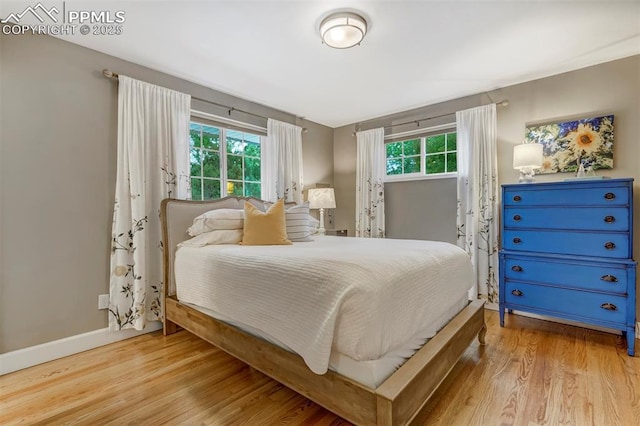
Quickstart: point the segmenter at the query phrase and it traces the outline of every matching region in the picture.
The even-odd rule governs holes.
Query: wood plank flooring
[[[185,331],[167,337],[152,333],[37,366],[0,377],[0,424],[173,425],[344,425],[348,423]],[[621,336],[512,315],[507,317],[505,328],[499,328],[497,312],[487,311],[487,345],[481,348],[476,341],[468,350],[427,406],[417,424],[432,425],[640,425],[640,357],[628,358]]]

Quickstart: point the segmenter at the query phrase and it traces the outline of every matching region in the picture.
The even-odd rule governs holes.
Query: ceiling
[[[487,91],[640,53],[640,1],[592,1],[584,0],[562,1],[507,0],[499,1],[298,1],[82,1],[66,0],[66,9],[125,11],[122,36],[77,35],[60,38],[145,66],[332,127],[336,127],[439,102]],[[319,23],[328,13],[336,10],[358,11],[369,23],[369,30],[361,45],[347,50],[331,49],[321,43],[318,31]],[[3,18],[36,2],[14,2],[3,0],[0,9]],[[41,0],[45,6],[58,5],[63,1]]]

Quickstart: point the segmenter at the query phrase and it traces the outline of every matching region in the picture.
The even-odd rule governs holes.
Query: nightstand
[[[332,230],[327,229],[325,234],[329,236],[338,236],[347,237],[348,235],[348,230],[346,229],[330,229]]]

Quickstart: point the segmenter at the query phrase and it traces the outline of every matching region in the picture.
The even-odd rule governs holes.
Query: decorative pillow
[[[208,245],[235,244],[240,243],[243,237],[243,229],[234,229],[232,230],[216,230],[202,233],[188,240],[184,241],[177,246],[181,247],[185,246],[192,247],[202,247]]]
[[[284,199],[280,199],[275,203],[264,213],[250,203],[245,202],[244,209],[244,223],[242,245],[289,245],[293,243],[287,238],[284,203]]]
[[[206,212],[195,218],[191,227],[187,231],[189,235],[196,236],[206,232],[217,230],[232,230],[243,229],[244,213],[242,209],[217,209]]]
[[[309,205],[308,202],[288,208],[285,213],[286,228],[288,239],[293,242],[299,242],[314,241],[310,236],[311,234],[309,224]]]

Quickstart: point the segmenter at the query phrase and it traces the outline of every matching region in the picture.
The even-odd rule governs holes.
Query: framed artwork
[[[613,169],[614,120],[613,115],[582,119],[549,124],[526,126],[526,142],[543,144],[543,164],[541,169],[537,170],[538,174],[565,172],[576,172],[580,164],[584,164],[585,168],[591,166],[595,169]]]

